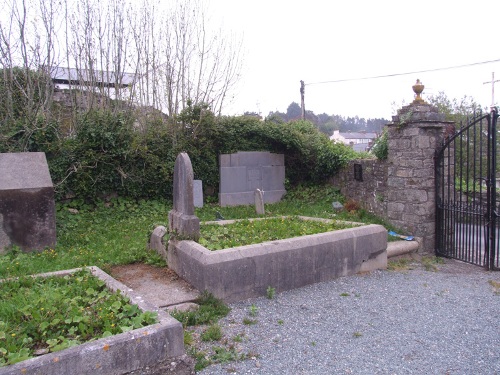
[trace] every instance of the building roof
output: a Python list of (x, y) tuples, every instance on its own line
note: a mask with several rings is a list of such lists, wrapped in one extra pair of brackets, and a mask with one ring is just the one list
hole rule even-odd
[(116, 74), (115, 72), (102, 71), (98, 70), (93, 70), (91, 75), (90, 70), (60, 67), (52, 67), (50, 70), (50, 76), (55, 84), (90, 84), (98, 86), (123, 88), (133, 85), (135, 78), (135, 74), (125, 73)]
[(377, 133), (361, 132), (342, 132), (338, 134), (346, 139), (372, 139), (377, 138)]

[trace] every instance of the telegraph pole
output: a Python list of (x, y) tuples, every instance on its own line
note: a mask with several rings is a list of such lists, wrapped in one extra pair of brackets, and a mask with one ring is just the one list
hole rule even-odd
[(487, 82), (483, 82), (483, 84), (487, 84), (491, 83), (492, 87), (492, 100), (491, 107), (492, 109), (495, 105), (494, 94), (494, 87), (495, 83), (500, 82), (500, 80), (495, 80), (494, 73), (493, 71), (492, 73), (492, 80)]
[(300, 89), (301, 97), (301, 114), (302, 120), (305, 120), (305, 105), (304, 101), (305, 85), (303, 80), (300, 81), (301, 85)]

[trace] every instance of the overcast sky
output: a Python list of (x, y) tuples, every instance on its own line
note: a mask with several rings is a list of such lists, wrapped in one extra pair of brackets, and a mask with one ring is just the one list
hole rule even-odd
[[(264, 117), (271, 111), (285, 112), (291, 101), (300, 104), (300, 79), (305, 82), (305, 108), (317, 114), (323, 113), (370, 118), (390, 118), (404, 101), (408, 104), (413, 98), (412, 86), (419, 78), (425, 86), (424, 95), (436, 94), (443, 90), (450, 99), (471, 96), (484, 107), (491, 105), (491, 84), (482, 84), (491, 80), (492, 72), (496, 72), (496, 79), (500, 79), (500, 31), (497, 20), (500, 13), (500, 0), (457, 1), (441, 0), (400, 1), (384, 0), (333, 1), (321, 0), (255, 0), (251, 1), (211, 0), (210, 10), (224, 21), (224, 28), (243, 34), (246, 57), (242, 77), (232, 105), (227, 106), (225, 115), (241, 114), (245, 111), (260, 112)], [(494, 60), (498, 62), (460, 68), (382, 78), (333, 83), (315, 84), (322, 82), (380, 76), (473, 64)], [(496, 97), (500, 99), (500, 81), (496, 85)]]

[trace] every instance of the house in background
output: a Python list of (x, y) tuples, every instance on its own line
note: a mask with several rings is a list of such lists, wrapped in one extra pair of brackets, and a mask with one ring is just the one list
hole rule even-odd
[(364, 132), (340, 132), (339, 130), (335, 130), (333, 134), (329, 139), (332, 140), (343, 143), (352, 147), (357, 152), (369, 151), (373, 144), (374, 140), (378, 137), (378, 133)]

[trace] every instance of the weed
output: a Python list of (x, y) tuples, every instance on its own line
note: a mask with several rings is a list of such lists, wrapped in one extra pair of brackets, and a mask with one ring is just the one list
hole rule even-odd
[(222, 337), (222, 331), (221, 327), (217, 324), (212, 324), (202, 333), (200, 337), (202, 341), (219, 341)]
[(268, 299), (273, 299), (275, 296), (276, 291), (274, 287), (268, 286), (266, 291), (266, 295)]
[(250, 319), (245, 317), (244, 319), (243, 317), (243, 324), (246, 325), (254, 325), (258, 323), (258, 321), (253, 319)]
[(173, 317), (182, 323), (184, 327), (205, 324), (213, 324), (221, 318), (226, 316), (231, 309), (220, 300), (216, 298), (210, 293), (205, 291), (197, 298), (196, 302), (199, 306), (198, 310), (185, 312), (181, 311), (175, 311), (171, 313)]
[(494, 294), (499, 295), (500, 295), (500, 282), (495, 281), (493, 280), (489, 280), (488, 282), (494, 289)]
[(316, 346), (316, 342), (314, 341), (312, 341), (311, 344), (311, 346)]
[(422, 257), (421, 262), (424, 267), (425, 270), (434, 272), (439, 270), (437, 266), (439, 264), (443, 264), (444, 262), (443, 258), (434, 256), (430, 256), (432, 257)]
[(223, 364), (228, 362), (237, 360), (242, 359), (244, 359), (245, 355), (241, 355), (237, 352), (235, 348), (228, 349), (224, 347), (214, 347), (213, 349), (214, 353), (211, 357), (212, 361)]
[(254, 317), (258, 315), (258, 307), (256, 305), (252, 304), (249, 308), (249, 315), (253, 317)]
[(188, 346), (192, 346), (195, 342), (193, 335), (194, 334), (190, 331), (185, 329), (184, 332), (184, 345)]
[(345, 297), (350, 296), (350, 294), (346, 292), (344, 292), (340, 294), (340, 296)]
[(284, 323), (284, 321), (280, 319), (276, 322), (280, 325), (283, 325)]
[(359, 338), (362, 337), (362, 333), (358, 331), (357, 331), (353, 333), (353, 335), (355, 338)]
[(237, 334), (237, 335), (233, 337), (233, 341), (236, 342), (243, 342), (243, 340), (244, 334)]
[(393, 271), (404, 271), (413, 269), (412, 260), (408, 258), (400, 258), (396, 260), (392, 260), (388, 262), (387, 269)]

